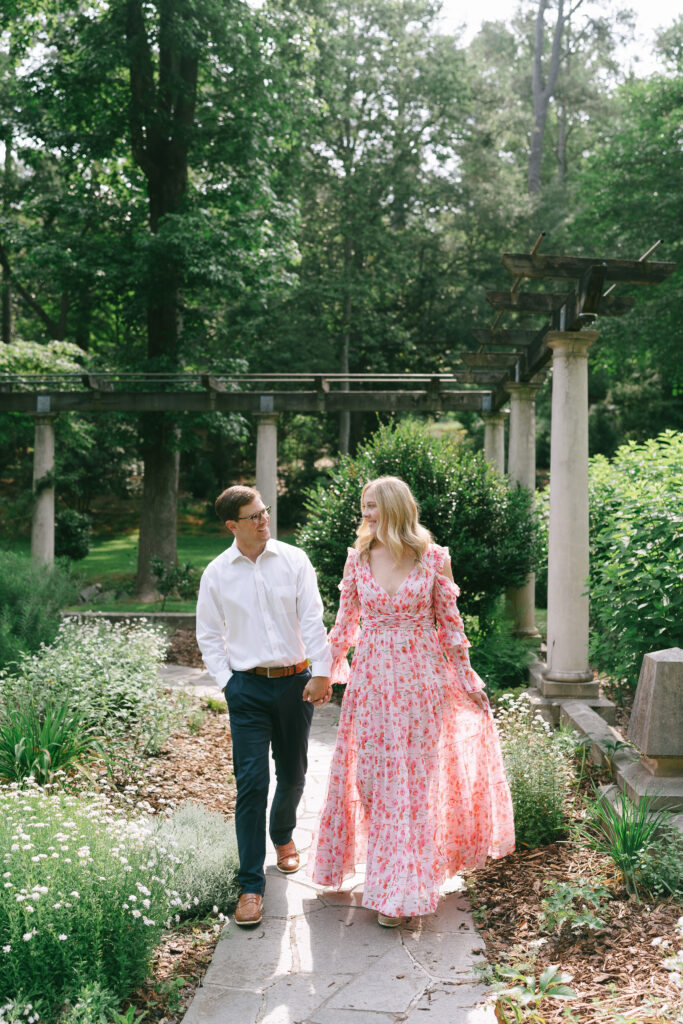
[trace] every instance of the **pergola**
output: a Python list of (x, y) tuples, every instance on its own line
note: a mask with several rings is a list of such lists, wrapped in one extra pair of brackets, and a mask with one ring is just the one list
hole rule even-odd
[[(508, 474), (513, 482), (535, 490), (535, 399), (547, 366), (552, 363), (551, 473), (548, 602), (548, 656), (540, 686), (543, 698), (552, 703), (577, 697), (599, 706), (598, 686), (588, 665), (588, 370), (588, 352), (599, 336), (590, 327), (598, 316), (622, 316), (634, 306), (634, 297), (611, 294), (616, 285), (657, 285), (674, 271), (675, 263), (648, 262), (659, 241), (637, 261), (538, 254), (542, 234), (529, 254), (503, 254), (502, 263), (514, 279), (509, 292), (489, 291), (486, 297), (497, 312), (491, 328), (473, 331), (476, 347), (462, 354), (462, 362), (447, 374), (155, 374), (109, 373), (35, 375), (0, 375), (0, 411), (27, 413), (35, 418), (34, 489), (36, 496), (32, 527), (32, 555), (46, 563), (54, 559), (54, 417), (60, 413), (163, 412), (243, 412), (257, 418), (256, 484), (267, 504), (273, 505), (273, 533), (277, 528), (277, 416), (285, 411), (311, 414), (368, 411), (431, 413), (465, 410), (479, 411), (485, 422), (485, 458), (502, 473), (505, 469), (504, 440), (505, 405), (509, 402)], [(534, 635), (534, 578), (509, 595), (518, 631)], [(498, 326), (504, 312), (544, 317), (542, 327)], [(524, 279), (558, 282), (554, 291), (519, 291)]]

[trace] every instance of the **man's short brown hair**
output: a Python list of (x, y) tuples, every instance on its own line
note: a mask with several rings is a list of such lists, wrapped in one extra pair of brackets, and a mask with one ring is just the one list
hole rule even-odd
[(260, 493), (254, 488), (241, 485), (234, 485), (223, 491), (218, 497), (215, 502), (216, 513), (222, 522), (238, 519), (240, 509), (244, 506), (261, 497)]

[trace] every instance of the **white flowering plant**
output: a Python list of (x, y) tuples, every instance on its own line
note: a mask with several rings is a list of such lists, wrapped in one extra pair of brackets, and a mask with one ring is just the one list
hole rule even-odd
[(528, 694), (524, 693), (517, 696), (503, 695), (499, 700), (494, 713), (500, 734), (505, 768), (513, 803), (517, 847), (535, 848), (560, 839), (566, 833), (570, 798), (575, 777), (574, 762), (574, 739), (564, 731), (554, 730), (532, 706)]
[(0, 921), (0, 1005), (8, 1000), (40, 1001), (42, 1021), (55, 1021), (66, 999), (74, 999), (84, 984), (97, 982), (121, 999), (147, 977), (151, 955), (172, 915), (183, 910), (186, 902), (172, 887), (179, 859), (148, 818), (130, 820), (115, 810), (102, 794), (72, 795), (50, 785), (41, 788), (31, 782), (0, 788)]
[(63, 705), (67, 701), (71, 713), (79, 718), (84, 731), (93, 731), (107, 741), (103, 746), (104, 754), (111, 765), (136, 755), (157, 754), (182, 712), (178, 700), (166, 692), (159, 681), (158, 668), (164, 656), (166, 641), (162, 631), (148, 623), (113, 623), (103, 620), (85, 623), (68, 620), (61, 625), (54, 643), (20, 659), (14, 672), (0, 675), (0, 707), (19, 709), (28, 708), (42, 720), (50, 707)]

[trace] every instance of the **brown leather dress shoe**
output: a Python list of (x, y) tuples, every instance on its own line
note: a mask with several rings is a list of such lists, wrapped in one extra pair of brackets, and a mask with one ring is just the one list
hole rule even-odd
[(242, 926), (251, 926), (259, 924), (262, 919), (263, 895), (252, 893), (243, 893), (240, 897), (234, 913), (234, 920), (237, 925)]
[(277, 857), (277, 868), (283, 873), (294, 873), (300, 868), (300, 856), (292, 839), (288, 843), (280, 846), (275, 845), (275, 849)]

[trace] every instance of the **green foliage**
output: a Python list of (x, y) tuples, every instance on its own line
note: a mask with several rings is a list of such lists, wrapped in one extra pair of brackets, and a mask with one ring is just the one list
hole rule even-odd
[(33, 708), (39, 720), (44, 720), (48, 707), (67, 702), (73, 713), (79, 715), (86, 731), (94, 731), (105, 740), (103, 750), (110, 766), (123, 763), (132, 757), (158, 752), (178, 716), (174, 700), (163, 690), (158, 677), (158, 666), (163, 658), (166, 642), (160, 631), (144, 622), (115, 624), (102, 620), (85, 623), (69, 620), (63, 623), (53, 644), (32, 655), (21, 657), (14, 673), (0, 676), (0, 699), (8, 706)]
[(538, 1011), (544, 1001), (557, 999), (568, 1000), (576, 998), (577, 994), (567, 983), (572, 980), (572, 976), (562, 971), (558, 965), (548, 965), (536, 979), (532, 965), (511, 963), (488, 966), (482, 971), (485, 979), (497, 993), (496, 1007), (497, 1017), (503, 1024), (545, 1024), (545, 1017)]
[(57, 511), (55, 525), (55, 553), (57, 557), (65, 557), (75, 561), (83, 559), (88, 555), (91, 544), (91, 524), (90, 517), (74, 509), (62, 508)]
[(550, 895), (541, 902), (540, 926), (545, 930), (561, 935), (563, 931), (568, 932), (579, 932), (585, 929), (599, 931), (606, 927), (606, 921), (599, 916), (605, 901), (610, 899), (610, 893), (604, 886), (587, 883), (578, 883), (562, 882), (556, 879), (551, 879), (545, 883)]
[(528, 669), (539, 641), (515, 635), (511, 623), (502, 615), (494, 612), (481, 629), (477, 617), (466, 617), (465, 628), (467, 636), (472, 646), (470, 653), (471, 662), (478, 674), (486, 681), (491, 692), (510, 689), (526, 684), (528, 679)]
[(306, 500), (307, 520), (298, 535), (298, 542), (304, 547), (316, 568), (321, 594), (329, 614), (333, 612), (338, 600), (338, 584), (342, 575), (348, 547), (352, 545), (360, 518), (360, 495), (365, 482), (382, 475), (396, 475), (408, 483), (419, 505), (421, 521), (433, 534), (437, 542), (449, 547), (454, 577), (462, 589), (462, 610), (480, 618), (480, 624), (492, 614), (494, 602), (507, 586), (521, 586), (535, 564), (535, 532), (529, 492), (517, 487), (510, 492), (504, 480), (477, 454), (447, 438), (436, 439), (417, 423), (407, 422), (381, 427), (353, 458), (345, 457), (331, 473), (331, 483), (312, 492)]
[(72, 1006), (65, 1016), (61, 1017), (60, 1024), (113, 1024), (121, 1019), (118, 1010), (120, 1000), (108, 989), (102, 986), (100, 982), (96, 981), (82, 986)]
[(175, 595), (182, 599), (191, 599), (196, 598), (199, 582), (197, 570), (189, 562), (182, 565), (167, 565), (161, 558), (153, 557), (150, 562), (152, 572), (157, 582), (157, 588), (162, 596), (162, 612), (165, 607), (166, 599), (170, 596)]
[(655, 899), (670, 899), (683, 904), (683, 838), (680, 831), (675, 827), (668, 827), (665, 822), (659, 831), (645, 848), (640, 857), (637, 880), (641, 889)]
[(240, 892), (237, 877), (239, 863), (234, 825), (234, 821), (227, 821), (221, 814), (208, 810), (202, 805), (188, 801), (157, 825), (157, 833), (162, 841), (170, 843), (179, 862), (175, 874), (174, 884), (184, 904), (178, 915), (179, 919), (202, 918), (211, 913), (229, 914), (235, 906)]
[(683, 488), (683, 433), (667, 432), (640, 445), (632, 442), (620, 448), (611, 462), (599, 455), (590, 460), (591, 571), (590, 575), (591, 621), (590, 653), (595, 665), (612, 676), (620, 691), (635, 690), (643, 656), (650, 651), (683, 645), (683, 567), (677, 558), (683, 539), (680, 510), (680, 495)]
[(0, 782), (19, 782), (30, 775), (41, 786), (54, 782), (56, 772), (70, 772), (81, 768), (102, 755), (101, 746), (92, 729), (84, 725), (82, 713), (73, 711), (68, 700), (61, 704), (46, 703), (41, 714), (23, 698), (18, 706), (5, 706), (0, 709)]
[(506, 774), (512, 797), (515, 827), (515, 838), (518, 846), (533, 848), (556, 841), (566, 835), (568, 805), (573, 779), (573, 744), (567, 735), (554, 731), (538, 712), (534, 712), (527, 694), (523, 693), (516, 698), (503, 695), (499, 700), (494, 713), (499, 728)]
[(153, 951), (159, 940), (172, 902), (179, 901), (172, 888), (173, 859), (145, 821), (130, 821), (114, 812), (103, 797), (79, 798), (41, 788), (10, 788), (0, 789), (0, 848), (6, 851), (3, 866), (5, 884), (0, 891), (0, 1000), (13, 999), (41, 1000), (44, 1010), (40, 1017), (48, 1024), (56, 1020), (65, 999), (78, 1000), (84, 985), (97, 982), (119, 999), (127, 995), (146, 978)]
[(39, 566), (27, 558), (9, 551), (0, 551), (0, 667), (17, 660), (23, 653), (37, 650), (42, 643), (50, 643), (56, 636), (60, 622), (59, 609), (75, 600), (77, 591), (73, 576), (64, 566), (57, 564), (53, 567)]
[(617, 790), (613, 803), (596, 792), (593, 798), (587, 801), (585, 818), (575, 829), (576, 838), (584, 846), (609, 856), (622, 876), (627, 889), (634, 896), (638, 895), (641, 861), (660, 828), (670, 820), (670, 812), (665, 810), (653, 811), (655, 794), (647, 794), (641, 798), (637, 806), (631, 802), (623, 791)]

